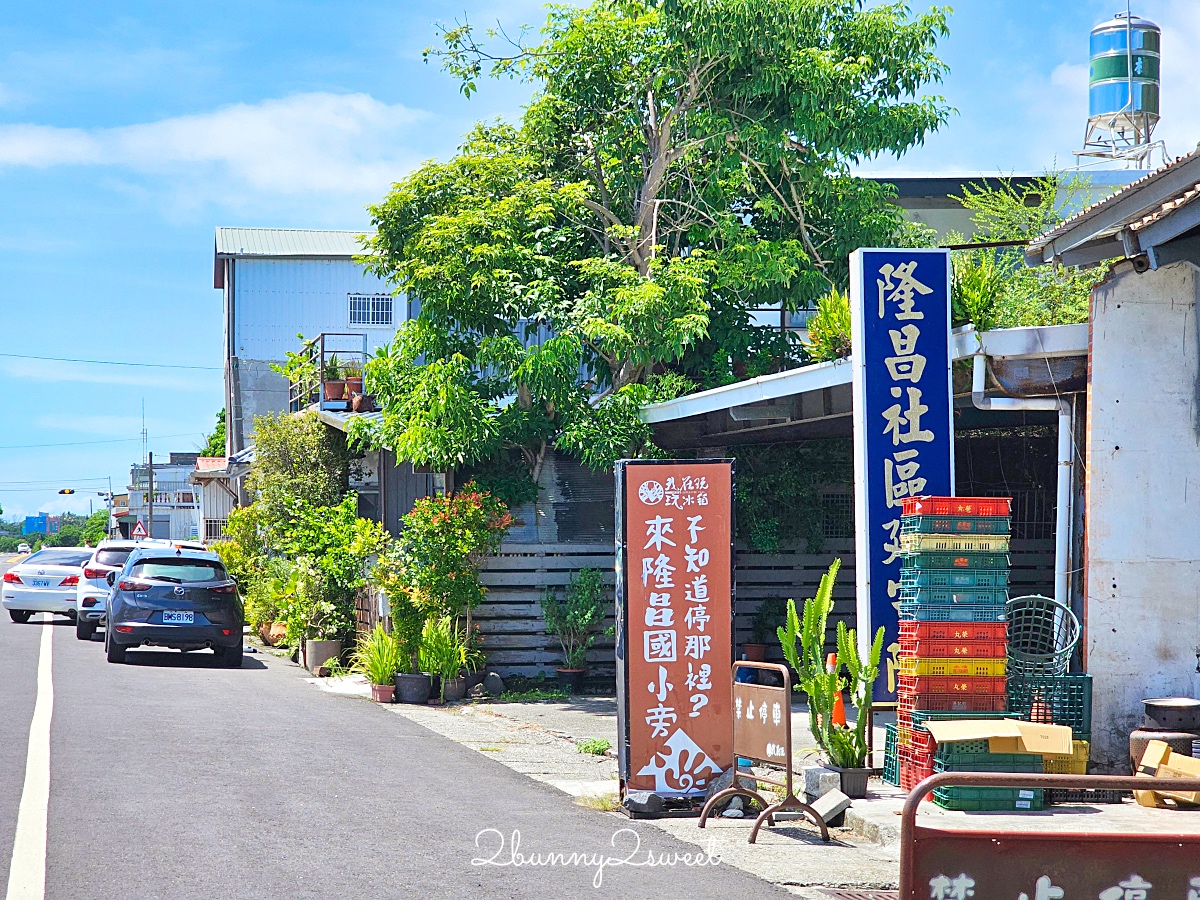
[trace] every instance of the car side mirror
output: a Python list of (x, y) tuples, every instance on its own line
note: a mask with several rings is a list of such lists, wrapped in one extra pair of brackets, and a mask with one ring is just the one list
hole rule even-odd
[(107, 584), (111, 587), (115, 585), (116, 579), (116, 572), (109, 572), (106, 576), (106, 580)]

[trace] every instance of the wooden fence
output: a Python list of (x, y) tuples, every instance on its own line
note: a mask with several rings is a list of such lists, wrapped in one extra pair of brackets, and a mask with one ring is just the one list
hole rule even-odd
[[(489, 560), (482, 575), (488, 598), (474, 613), (480, 625), (489, 667), (501, 673), (534, 676), (543, 672), (552, 677), (561, 660), (561, 650), (555, 637), (546, 635), (539, 601), (547, 589), (564, 589), (575, 572), (586, 567), (602, 570), (607, 585), (614, 582), (614, 551), (610, 544), (505, 544), (497, 556)], [(821, 577), (836, 556), (844, 561), (834, 590), (835, 606), (828, 636), (831, 651), (837, 619), (844, 619), (850, 627), (854, 625), (855, 598), (854, 553), (849, 542), (831, 542), (823, 554), (737, 552), (735, 566), (735, 638), (738, 645), (750, 640), (752, 621), (761, 601), (769, 597), (794, 598), (798, 603), (814, 594)], [(1053, 578), (1053, 541), (1013, 541), (1010, 594), (1052, 593)], [(610, 680), (614, 677), (613, 638), (601, 635), (588, 656), (592, 680)], [(775, 641), (770, 642), (769, 659), (783, 658)], [(612, 616), (606, 618), (605, 627), (613, 625)]]

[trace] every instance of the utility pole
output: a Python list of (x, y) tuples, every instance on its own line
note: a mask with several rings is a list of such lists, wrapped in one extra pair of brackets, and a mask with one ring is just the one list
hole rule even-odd
[(148, 453), (148, 464), (147, 468), (148, 476), (148, 513), (147, 534), (148, 538), (153, 538), (154, 485), (153, 458), (153, 454), (150, 450)]

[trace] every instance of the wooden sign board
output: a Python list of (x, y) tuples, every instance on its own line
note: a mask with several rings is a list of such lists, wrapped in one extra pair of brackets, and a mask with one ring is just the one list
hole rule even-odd
[(734, 745), (739, 756), (757, 761), (783, 766), (788, 765), (791, 741), (790, 726), (790, 692), (783, 686), (776, 687), (733, 681), (734, 736)]
[(623, 460), (617, 464), (617, 654), (619, 758), (623, 789), (651, 791), (665, 797), (702, 796), (709, 783), (733, 764), (730, 672), (733, 660), (733, 460), (661, 461)]

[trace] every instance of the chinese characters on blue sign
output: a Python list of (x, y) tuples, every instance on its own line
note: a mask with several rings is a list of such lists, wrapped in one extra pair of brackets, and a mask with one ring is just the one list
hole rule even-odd
[(856, 491), (856, 573), (859, 639), (868, 641), (880, 625), (886, 629), (886, 677), (877, 682), (877, 699), (894, 698), (897, 674), (901, 504), (905, 496), (953, 495), (953, 432), (950, 372), (950, 258), (946, 250), (857, 250), (851, 257), (851, 305), (853, 334), (854, 447)]

